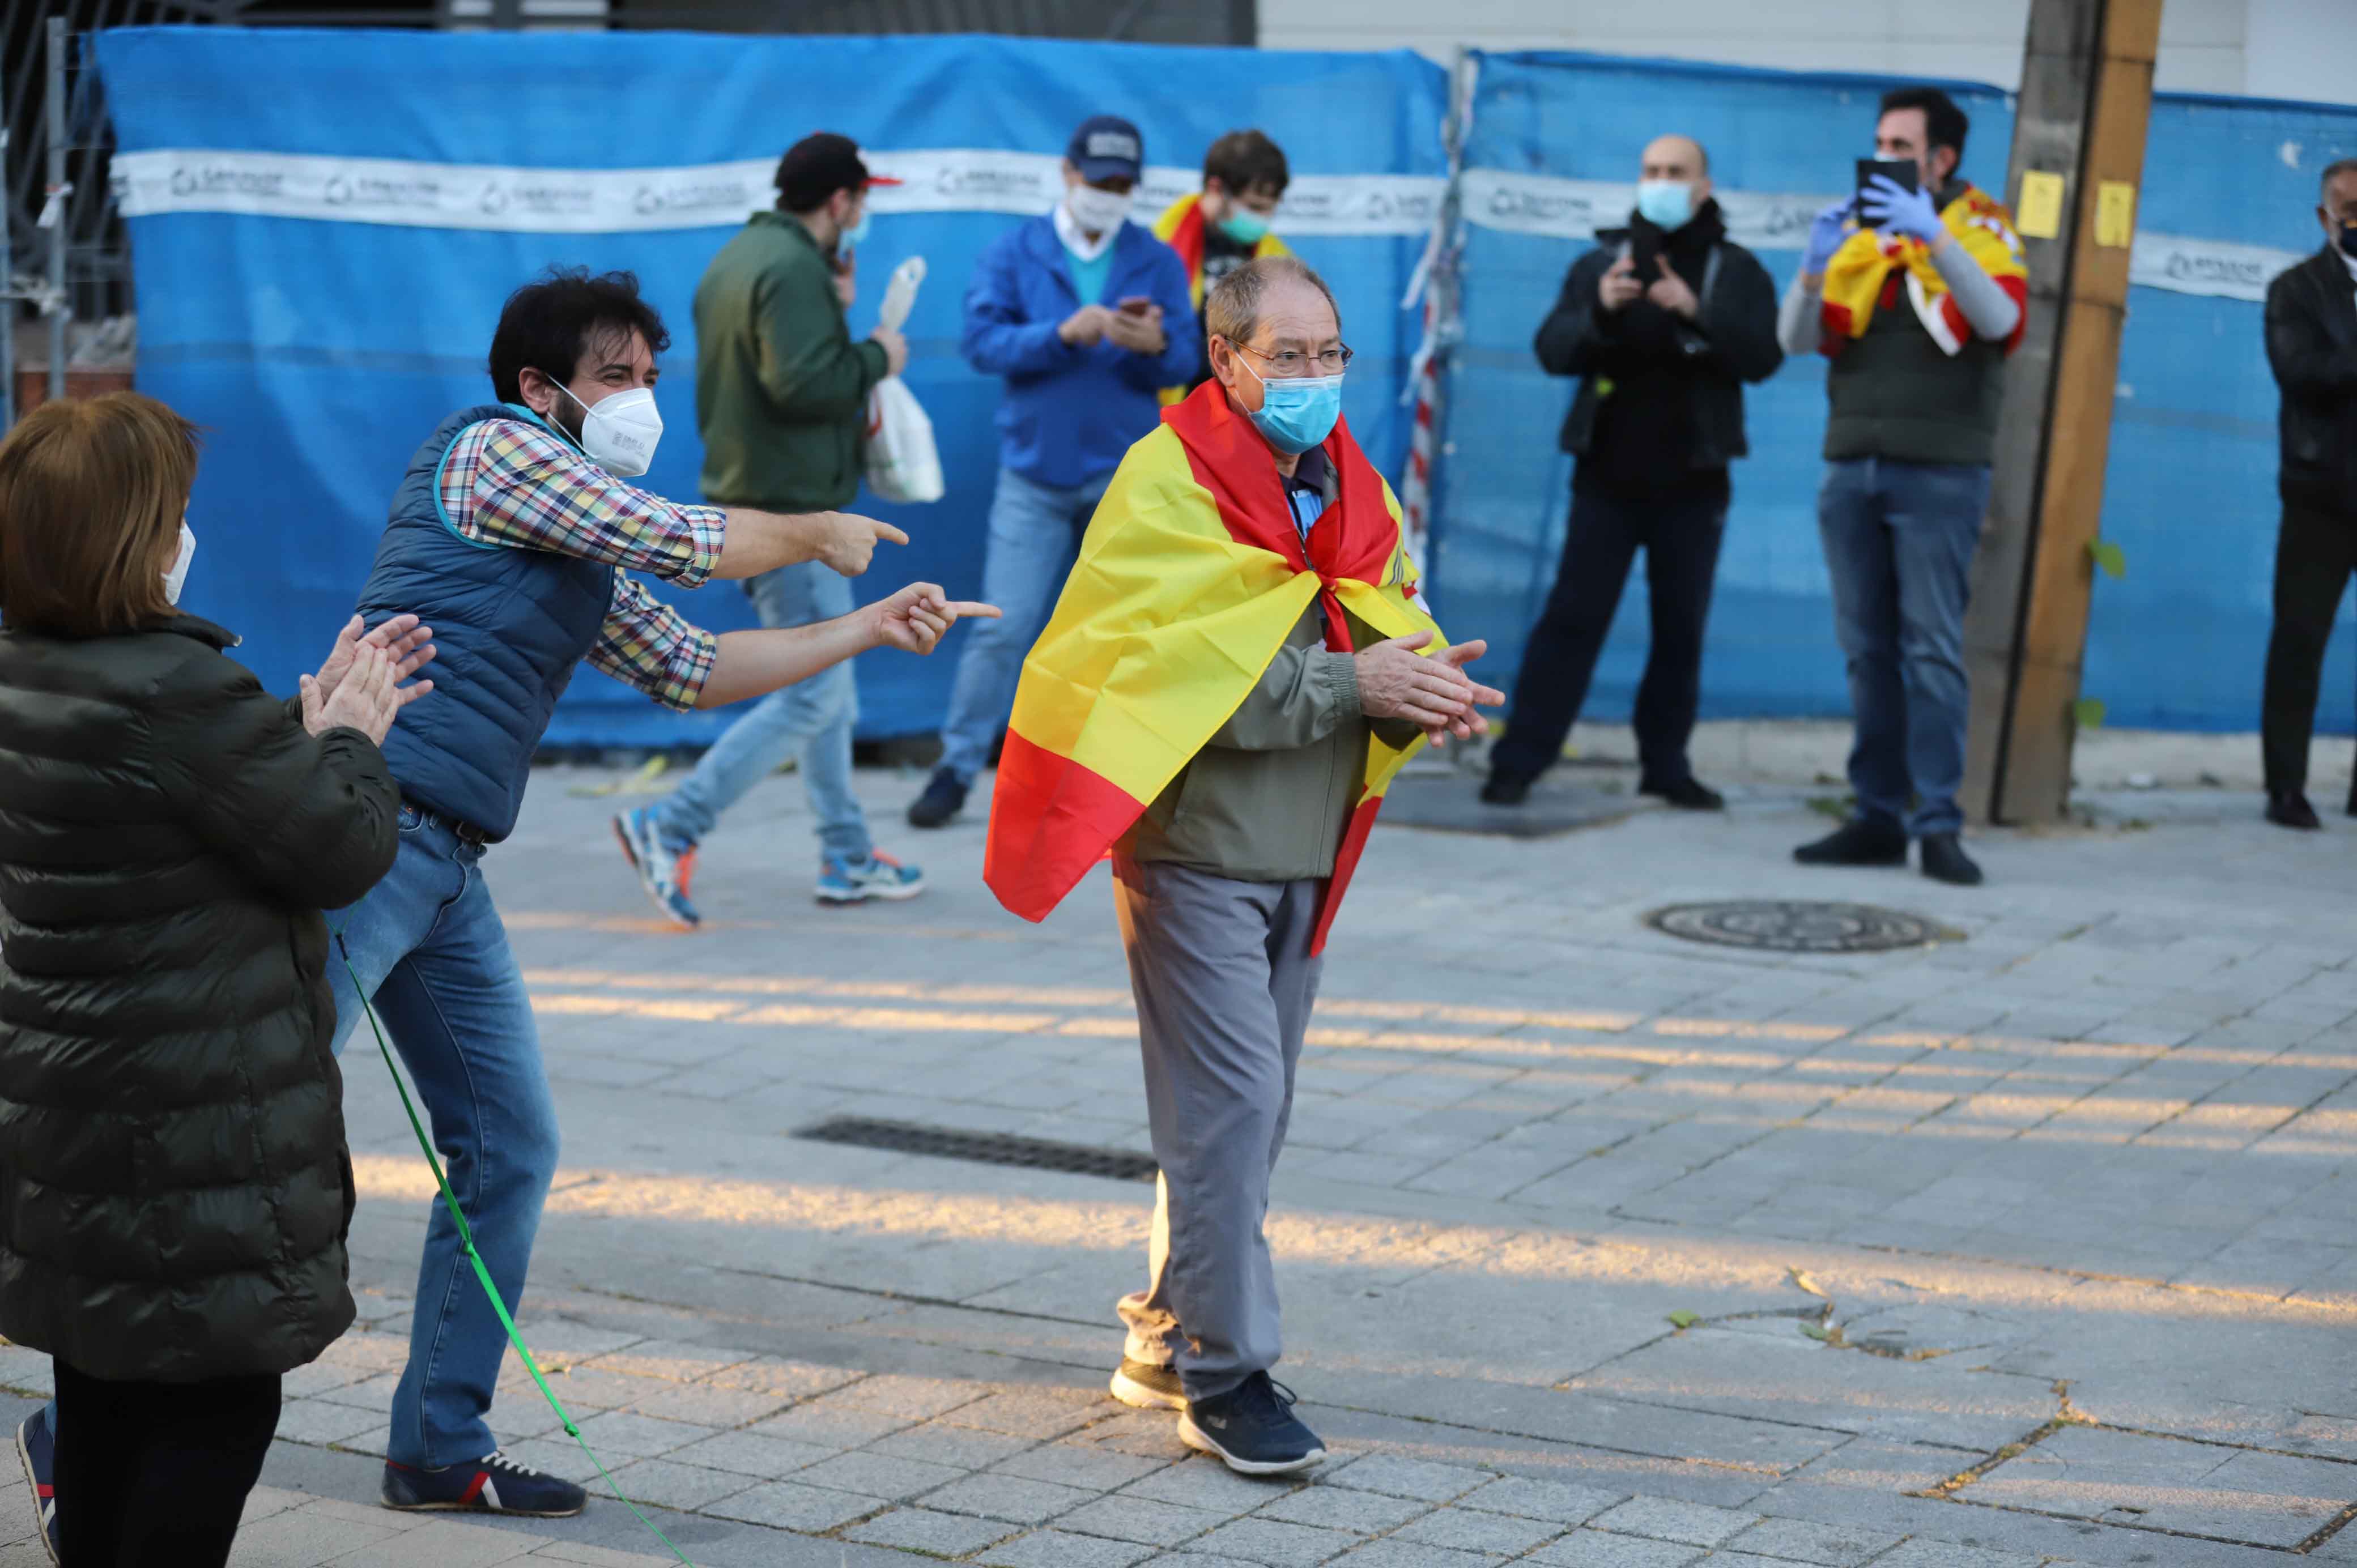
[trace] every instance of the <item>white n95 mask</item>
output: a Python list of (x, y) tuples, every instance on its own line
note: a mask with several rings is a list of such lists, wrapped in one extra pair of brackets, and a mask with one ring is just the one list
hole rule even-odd
[(644, 475), (650, 467), (664, 427), (651, 389), (636, 388), (614, 393), (594, 405), (583, 403), (569, 389), (556, 384), (586, 411), (580, 443), (586, 455), (618, 477), (630, 478)]

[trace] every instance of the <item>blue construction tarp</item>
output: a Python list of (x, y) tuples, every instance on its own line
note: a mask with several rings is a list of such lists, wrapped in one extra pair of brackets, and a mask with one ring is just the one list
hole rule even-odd
[[(2328, 106), (2162, 96), (2155, 102), (2140, 203), (2137, 251), (2109, 456), (2104, 531), (2126, 554), (2126, 576), (2096, 585), (2083, 683), (2115, 724), (2222, 731), (2255, 729), (2268, 624), (2276, 521), (2275, 390), (2264, 358), (2257, 293), (2268, 274), (2320, 241), (2312, 214), (2321, 167), (2357, 150), (2357, 112)], [(1896, 81), (1549, 53), (1481, 55), (1465, 159), (1464, 344), (1451, 364), (1433, 546), (1436, 594), (1452, 627), (1474, 627), (1491, 639), (1491, 678), (1511, 675), (1555, 573), (1567, 510), (1570, 462), (1555, 444), (1576, 383), (1544, 376), (1531, 342), (1588, 229), (1622, 223), (1641, 147), (1655, 134), (1679, 131), (1705, 142), (1738, 238), (1752, 245), (1782, 289), (1797, 270), (1806, 212), (1846, 188), (1854, 158), (1870, 154), (1878, 98)], [(1711, 619), (1702, 692), (1705, 716), (1846, 715), (1849, 708), (1813, 511), (1824, 418), (1824, 360), (1803, 355), (1746, 396), (1751, 456), (1734, 468), (1734, 496)], [(1641, 562), (1599, 663), (1586, 717), (1625, 718), (1642, 669), (1648, 633)], [(1972, 118), (1963, 173), (2002, 197), (2014, 124), (2009, 95), (1983, 85), (1943, 83)], [(2342, 636), (2331, 652), (2319, 727), (2347, 734), (2357, 709), (2357, 639)]]
[[(915, 388), (940, 435), (951, 495), (931, 508), (864, 503), (917, 535), (862, 585), (876, 592), (921, 575), (974, 592), (995, 462), (996, 386), (955, 358), (960, 296), (980, 246), (1049, 199), (1054, 160), (1077, 119), (1109, 107), (1140, 121), (1165, 193), (1222, 130), (1258, 124), (1286, 146), (1297, 176), (1284, 230), (1335, 285), (1359, 359), (1346, 400), (1353, 427), (1396, 479), (1410, 424), (1399, 399), (1420, 320), (1400, 306), (1439, 184), (1445, 75), (1415, 56), (1168, 48), (984, 38), (753, 38), (661, 35), (398, 34), (160, 28), (103, 33), (98, 50), (118, 132), (141, 317), (140, 384), (210, 427), (193, 515), (203, 540), (188, 602), (246, 633), (251, 661), (277, 687), (316, 660), (366, 571), (390, 489), (416, 441), (446, 412), (488, 392), (481, 357), (506, 291), (550, 263), (634, 268), (671, 324), (666, 439), (650, 487), (693, 499), (700, 456), (692, 414), (694, 284), (761, 188), (778, 148), (819, 126), (844, 131), (916, 182), (880, 202), (853, 329), (865, 331), (890, 266), (920, 252), (932, 269), (910, 326)], [(1510, 679), (1559, 554), (1570, 471), (1555, 436), (1574, 387), (1538, 371), (1530, 339), (1592, 229), (1620, 222), (1644, 142), (1672, 129), (1706, 143), (1723, 204), (1781, 287), (1796, 269), (1808, 211), (1845, 189), (1889, 80), (1566, 54), (1481, 54), (1463, 165), (1463, 338), (1449, 361), (1428, 568), (1450, 628), (1491, 639), (1491, 679)], [(2312, 246), (2318, 171), (2357, 148), (2357, 112), (2327, 106), (2160, 96), (2152, 115), (2103, 525), (2128, 569), (2096, 585), (2085, 684), (2117, 725), (2250, 729), (2266, 640), (2275, 526), (2275, 394), (2261, 349), (2258, 295), (2268, 275)], [(1752, 456), (1738, 465), (1703, 685), (1708, 716), (1843, 715), (1847, 706), (1813, 514), (1824, 413), (1822, 360), (1803, 355), (1747, 397)], [(709, 739), (727, 715), (670, 716), (599, 675), (582, 676), (551, 734), (556, 744), (658, 745)], [(952, 659), (863, 660), (864, 734), (920, 733), (941, 718)], [(1598, 671), (1588, 717), (1626, 715), (1648, 635), (1641, 581), (1633, 583)], [(1946, 83), (1973, 118), (1964, 174), (2002, 193), (2013, 126), (2009, 95), (1983, 85)], [(2332, 650), (2319, 727), (2352, 728), (2357, 638)], [(722, 629), (749, 623), (743, 597), (725, 585), (680, 599), (698, 620)]]
[[(209, 430), (191, 518), (200, 540), (188, 605), (245, 634), (244, 658), (279, 691), (320, 658), (370, 566), (391, 491), (417, 444), (447, 412), (490, 396), (484, 357), (503, 296), (550, 263), (634, 269), (673, 333), (661, 397), (667, 430), (648, 487), (680, 499), (697, 496), (691, 295), (705, 265), (752, 205), (767, 205), (766, 167), (789, 143), (822, 127), (855, 137), (885, 165), (901, 149), (928, 149), (928, 188), (899, 193), (862, 252), (855, 333), (872, 326), (885, 277), (905, 255), (924, 254), (931, 274), (908, 329), (915, 356), (907, 379), (934, 421), (950, 494), (931, 507), (862, 503), (909, 529), (917, 543), (885, 554), (861, 587), (871, 596), (921, 576), (974, 594), (996, 461), (997, 386), (956, 358), (961, 300), (975, 255), (1027, 209), (1006, 199), (1004, 154), (1059, 156), (1081, 118), (1117, 111), (1141, 124), (1149, 164), (1192, 167), (1222, 132), (1257, 124), (1284, 145), (1303, 190), (1355, 209), (1355, 220), (1308, 211), (1297, 246), (1334, 285), (1359, 359), (1347, 411), (1378, 461), (1396, 471), (1408, 430), (1396, 395), (1420, 323), (1399, 305), (1425, 242), (1421, 219), (1395, 209), (1442, 173), (1443, 72), (1410, 54), (1287, 54), (986, 38), (748, 38), (655, 34), (374, 33), (205, 27), (111, 30), (96, 42), (124, 174), (140, 328), (138, 383)], [(599, 674), (582, 673), (549, 736), (554, 744), (667, 745), (711, 739), (729, 714), (671, 715)], [(958, 641), (942, 657), (870, 656), (860, 664), (865, 734), (922, 733), (941, 719)], [(718, 584), (677, 600), (701, 623), (723, 629), (752, 623), (742, 594)], [(595, 215), (619, 179), (626, 186), (617, 229)], [(708, 213), (687, 226), (660, 226), (667, 204)], [(749, 165), (742, 201), (726, 177), (696, 171)]]

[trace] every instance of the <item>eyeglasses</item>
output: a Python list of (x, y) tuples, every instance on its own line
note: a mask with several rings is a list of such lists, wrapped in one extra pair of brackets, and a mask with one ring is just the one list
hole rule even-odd
[(1270, 354), (1229, 339), (1232, 347), (1265, 361), (1276, 371), (1280, 378), (1304, 377), (1314, 374), (1338, 375), (1346, 371), (1355, 356), (1353, 350), (1345, 346), (1314, 354), (1287, 349)]

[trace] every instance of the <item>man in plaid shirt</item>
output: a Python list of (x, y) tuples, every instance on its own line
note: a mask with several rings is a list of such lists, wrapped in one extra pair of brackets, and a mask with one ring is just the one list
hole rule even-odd
[[(360, 607), (371, 625), (412, 609), (435, 628), (438, 716), (384, 746), (404, 800), (395, 868), (359, 904), (329, 918), (418, 1089), (480, 1255), (511, 1309), (518, 1305), (559, 1139), (525, 984), (479, 872), (483, 854), (512, 831), (533, 754), (573, 670), (583, 660), (673, 709), (711, 707), (771, 693), (875, 647), (927, 654), (960, 616), (996, 616), (922, 582), (833, 621), (712, 635), (656, 599), (629, 573), (647, 572), (687, 588), (815, 560), (848, 576), (866, 571), (878, 540), (907, 542), (891, 526), (839, 511), (801, 514), (676, 504), (627, 482), (646, 470), (662, 427), (652, 398), (667, 333), (629, 274), (558, 273), (517, 291), (506, 304), (489, 357), (499, 401), (454, 413), (420, 447), (399, 490)], [(417, 1288), (410, 1360), (393, 1396), (382, 1496), (389, 1508), (563, 1516), (586, 1506), (582, 1487), (502, 1457), (486, 1423), (506, 1347), (504, 1332), (468, 1264), (454, 1223), (437, 1206), (432, 1213)], [(351, 975), (337, 977), (339, 1050), (363, 1017)]]

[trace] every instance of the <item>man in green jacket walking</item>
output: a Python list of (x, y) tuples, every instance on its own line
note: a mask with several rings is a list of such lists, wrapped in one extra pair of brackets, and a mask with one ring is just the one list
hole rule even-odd
[[(899, 332), (879, 326), (865, 342), (851, 339), (845, 314), (855, 294), (855, 252), (867, 231), (866, 190), (877, 183), (847, 137), (820, 132), (789, 148), (777, 168), (777, 209), (758, 212), (714, 259), (695, 293), (698, 421), (705, 452), (701, 486), (707, 502), (794, 513), (847, 508), (861, 481), (867, 398), (877, 382), (905, 368), (908, 349)], [(693, 929), (701, 919), (690, 895), (698, 846), (732, 803), (790, 757), (797, 757), (822, 843), (817, 897), (830, 902), (909, 898), (923, 889), (922, 872), (876, 851), (852, 785), (852, 743), (858, 705), (853, 669), (848, 661), (765, 698), (731, 726), (672, 796), (614, 819), (617, 834), (651, 899), (675, 923)], [(744, 585), (765, 627), (800, 626), (851, 613), (850, 582), (815, 561), (759, 575)]]

